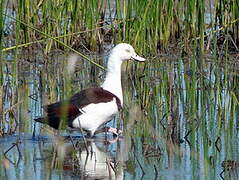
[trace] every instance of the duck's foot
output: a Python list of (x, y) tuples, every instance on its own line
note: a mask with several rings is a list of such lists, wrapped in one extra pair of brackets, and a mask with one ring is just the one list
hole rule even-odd
[(94, 134), (103, 133), (101, 132), (106, 132), (107, 133), (108, 132), (113, 134), (113, 137), (118, 137), (121, 133), (122, 135), (122, 130), (117, 129), (117, 128), (108, 127), (104, 127), (100, 129), (95, 132)]

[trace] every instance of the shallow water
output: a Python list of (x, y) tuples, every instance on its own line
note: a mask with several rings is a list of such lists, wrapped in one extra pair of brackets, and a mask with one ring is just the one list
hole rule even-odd
[[(16, 67), (13, 57), (9, 55), (7, 59), (3, 62), (5, 70), (4, 77), (4, 121), (1, 121), (1, 128), (5, 135), (0, 138), (0, 179), (134, 179), (238, 179), (237, 169), (239, 149), (238, 142), (238, 71), (236, 63), (227, 64), (221, 63), (217, 60), (204, 59), (200, 61), (195, 58), (186, 59), (178, 58), (148, 58), (148, 62), (144, 64), (130, 63), (123, 67), (124, 109), (119, 116), (110, 124), (116, 127), (121, 118), (124, 123), (123, 127), (124, 131), (123, 137), (115, 139), (109, 135), (100, 135), (94, 139), (85, 142), (78, 131), (73, 134), (73, 140), (62, 138), (70, 134), (66, 131), (60, 131), (60, 137), (52, 135), (52, 130), (40, 124), (36, 124), (33, 119), (43, 114), (41, 106), (68, 97), (83, 88), (101, 84), (105, 73), (81, 60), (77, 62), (75, 71), (70, 78), (67, 74), (67, 56), (56, 53), (48, 57), (46, 63), (41, 55), (20, 57), (19, 62)], [(100, 62), (105, 65), (102, 56), (92, 56)]]

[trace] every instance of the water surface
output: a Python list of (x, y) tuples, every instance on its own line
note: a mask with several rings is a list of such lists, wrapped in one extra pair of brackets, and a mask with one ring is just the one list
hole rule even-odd
[[(4, 61), (4, 85), (3, 89), (4, 119), (1, 123), (2, 130), (5, 134), (0, 140), (0, 179), (128, 179), (238, 179), (237, 170), (239, 149), (238, 142), (238, 99), (239, 95), (238, 88), (238, 64), (232, 60), (230, 64), (222, 60), (203, 58), (199, 61), (196, 57), (189, 58), (169, 57), (147, 58), (148, 62), (144, 64), (128, 63), (123, 66), (124, 111), (109, 124), (113, 126), (119, 126), (125, 130), (122, 138), (115, 139), (110, 135), (100, 135), (94, 139), (88, 139), (84, 142), (80, 132), (73, 132), (72, 140), (65, 138), (71, 133), (63, 130), (59, 132), (60, 136), (54, 136), (52, 130), (40, 124), (36, 124), (33, 119), (42, 115), (42, 105), (54, 102), (68, 97), (81, 89), (98, 85), (102, 83), (105, 72), (96, 68), (81, 60), (77, 61), (74, 73), (69, 77), (67, 71), (67, 60), (68, 54), (54, 53), (46, 60), (40, 53), (36, 56), (19, 56), (20, 60), (16, 63), (13, 56), (9, 55)], [(104, 56), (91, 55), (96, 60), (105, 66)], [(123, 128), (119, 121), (123, 120)]]

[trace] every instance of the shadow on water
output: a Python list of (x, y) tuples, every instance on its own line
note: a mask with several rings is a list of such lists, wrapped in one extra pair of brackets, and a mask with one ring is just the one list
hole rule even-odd
[[(109, 136), (99, 136), (92, 140), (83, 141), (79, 133), (73, 134), (73, 140), (65, 140), (56, 137), (48, 127), (36, 123), (32, 120), (42, 114), (41, 106), (67, 97), (81, 89), (101, 84), (105, 72), (90, 66), (85, 62), (77, 62), (75, 71), (70, 79), (65, 72), (67, 55), (54, 54), (48, 58), (53, 60), (44, 62), (42, 57), (21, 57), (17, 66), (10, 56), (4, 60), (4, 84), (2, 88), (3, 100), (3, 111), (4, 117), (1, 121), (0, 156), (0, 179), (81, 179), (200, 179), (237, 179), (238, 161), (239, 148), (238, 143), (238, 65), (236, 61), (230, 65), (210, 59), (198, 61), (194, 57), (188, 60), (179, 58), (175, 61), (165, 58), (155, 58), (150, 60), (144, 65), (133, 64), (129, 63), (123, 67), (124, 100), (125, 106), (121, 116), (114, 119), (111, 125), (117, 126), (119, 119), (124, 120), (124, 137), (118, 140), (114, 140)], [(68, 136), (69, 132), (61, 130), (60, 135)], [(31, 135), (35, 132), (35, 138)]]

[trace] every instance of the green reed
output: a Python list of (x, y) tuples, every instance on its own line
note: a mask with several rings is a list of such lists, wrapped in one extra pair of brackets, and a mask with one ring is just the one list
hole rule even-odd
[[(172, 138), (175, 132), (174, 126), (170, 126), (169, 120), (170, 114), (167, 113), (169, 110), (177, 113), (173, 122), (176, 123), (176, 134), (178, 133), (182, 140), (188, 140), (184, 143), (189, 144), (191, 153), (194, 176), (197, 174), (197, 165), (200, 160), (198, 156), (203, 157), (203, 165), (204, 173), (209, 175), (210, 177), (214, 177), (216, 175), (210, 173), (211, 167), (217, 166), (221, 167), (220, 159), (237, 159), (233, 153), (238, 151), (234, 149), (237, 145), (232, 144), (237, 138), (236, 134), (237, 130), (236, 119), (238, 104), (238, 93), (234, 86), (238, 87), (237, 83), (238, 78), (226, 70), (218, 64), (204, 64), (204, 70), (202, 70), (196, 62), (198, 61), (196, 56), (191, 62), (182, 62), (173, 70), (172, 65), (164, 66), (165, 72), (155, 70), (152, 74), (148, 74), (149, 77), (160, 77), (164, 81), (155, 85), (148, 86), (147, 88), (152, 89), (152, 96), (155, 97), (149, 104), (147, 108), (148, 116), (143, 123), (137, 131), (142, 131), (142, 126), (149, 134), (153, 130), (149, 128), (151, 124), (155, 129), (155, 133), (160, 137), (160, 141), (164, 138)], [(168, 72), (172, 73), (175, 71), (176, 75), (173, 81), (175, 85), (174, 88), (173, 99), (170, 98), (170, 77)], [(176, 110), (173, 111), (173, 106), (174, 104), (182, 106), (180, 111)], [(165, 107), (161, 109), (158, 104), (163, 101), (165, 101), (162, 106)], [(231, 70), (231, 72), (237, 69), (228, 66)], [(166, 114), (166, 118), (162, 120), (163, 114)], [(162, 132), (167, 132), (165, 133), (171, 136), (165, 136)], [(159, 128), (162, 124), (166, 129)], [(231, 96), (236, 91), (237, 96)], [(226, 150), (226, 153), (222, 153), (222, 149)], [(153, 107), (158, 108), (154, 111), (152, 111)], [(177, 104), (179, 98), (181, 102)]]
[[(226, 1), (200, 1), (196, 0), (188, 1), (184, 0), (180, 1), (165, 1), (161, 0), (139, 1), (126, 1), (114, 0), (116, 1), (103, 0), (97, 1), (93, 0), (89, 1), (83, 0), (77, 1), (61, 0), (56, 2), (51, 0), (45, 2), (41, 1), (39, 2), (25, 1), (21, 0), (17, 2), (13, 2), (16, 9), (16, 18), (25, 23), (20, 25), (20, 28), (14, 29), (21, 35), (18, 44), (24, 44), (45, 38), (43, 34), (38, 32), (40, 31), (53, 37), (61, 37), (60, 39), (63, 43), (75, 48), (81, 47), (92, 50), (101, 50), (106, 35), (111, 42), (129, 42), (135, 46), (139, 52), (155, 54), (161, 50), (166, 50), (174, 44), (180, 44), (186, 52), (190, 52), (193, 45), (193, 41), (197, 41), (197, 46), (201, 52), (214, 46), (220, 37), (226, 37), (228, 31), (229, 33), (231, 44), (236, 47), (238, 43), (239, 32), (238, 27), (238, 20), (239, 16), (238, 9), (238, 3), (234, 0), (231, 4)], [(60, 48), (65, 48), (62, 44), (56, 43), (55, 39), (47, 39), (42, 44), (47, 54), (51, 49)], [(89, 29), (93, 30), (80, 35), (74, 34), (80, 31), (90, 30)], [(106, 28), (98, 29), (107, 24), (112, 25)], [(28, 26), (36, 27), (39, 31), (28, 28)], [(111, 9), (116, 7), (115, 11)]]
[[(62, 0), (57, 2), (53, 1), (41, 2), (37, 4), (36, 2), (24, 1), (20, 1), (16, 5), (18, 8), (18, 18), (26, 23), (27, 25), (35, 27), (41, 31), (54, 37), (60, 36), (64, 36), (61, 40), (66, 44), (75, 44), (75, 36), (65, 36), (71, 32), (76, 32), (88, 29), (96, 28), (100, 26), (102, 21), (101, 17), (105, 16), (104, 15), (104, 1), (84, 1), (86, 0), (76, 1)], [(93, 50), (99, 40), (98, 38), (100, 35), (100, 31), (96, 30), (93, 32), (86, 32), (84, 36), (78, 37), (80, 41), (85, 41)], [(27, 43), (31, 40), (33, 40), (37, 37), (41, 37), (41, 34), (35, 31), (29, 30), (26, 25), (22, 25), (21, 31), (23, 35), (23, 42)], [(54, 40), (50, 39), (45, 43), (45, 52), (49, 52), (52, 47), (57, 48), (61, 48), (61, 45), (57, 44)]]

